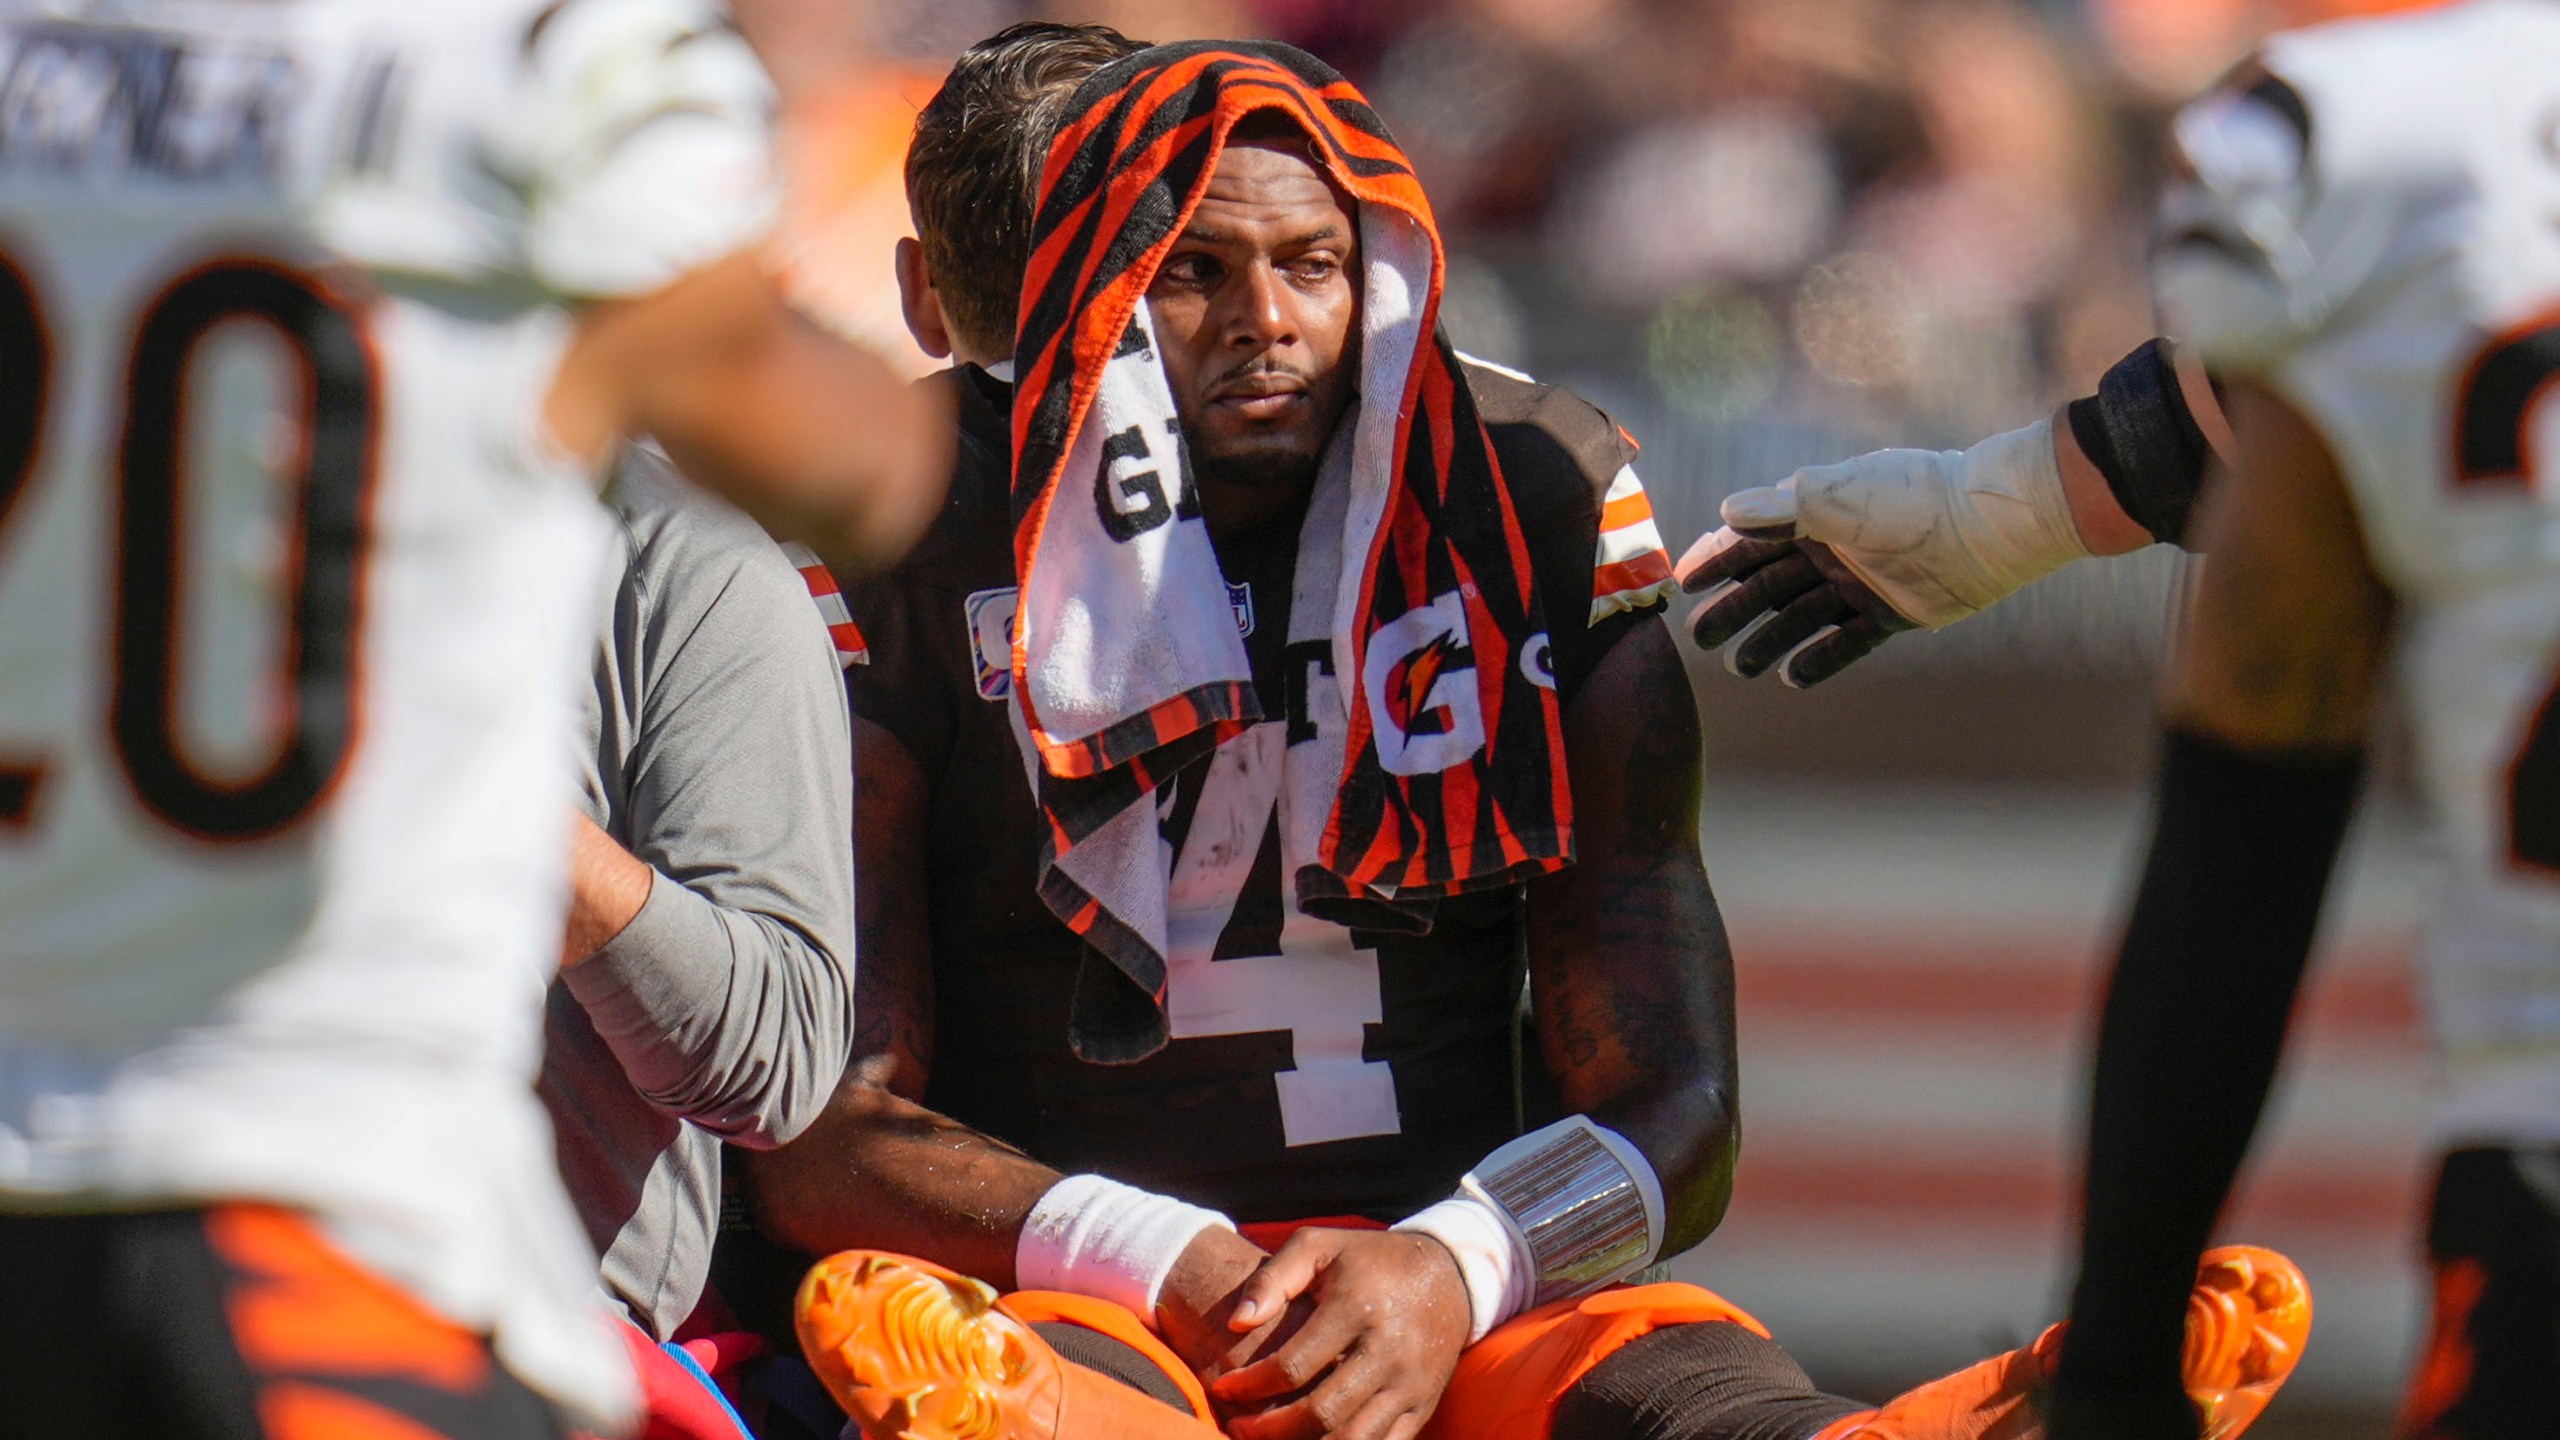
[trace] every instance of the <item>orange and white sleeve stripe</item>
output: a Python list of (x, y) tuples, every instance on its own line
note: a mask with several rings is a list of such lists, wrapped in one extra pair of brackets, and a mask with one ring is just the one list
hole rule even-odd
[(1646, 491), (1631, 465), (1620, 467), (1606, 496), (1601, 518), (1593, 576), (1593, 598), (1587, 623), (1595, 625), (1612, 614), (1643, 608), (1667, 598), (1676, 586), (1672, 566), (1659, 533)]
[(796, 543), (784, 542), (781, 547), (789, 561), (797, 568), (831, 636), (841, 665), (847, 667), (869, 664), (867, 643), (854, 622), (841, 592), (830, 570), (812, 551)]

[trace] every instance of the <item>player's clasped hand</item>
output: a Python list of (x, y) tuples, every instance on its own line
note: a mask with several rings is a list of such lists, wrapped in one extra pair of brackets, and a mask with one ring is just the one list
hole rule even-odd
[(1250, 1281), (1270, 1258), (1267, 1251), (1233, 1231), (1212, 1225), (1193, 1238), (1165, 1282), (1155, 1316), (1158, 1333), (1183, 1360), (1204, 1377), (1243, 1365), (1263, 1351), (1289, 1317), (1282, 1312), (1263, 1316), (1250, 1326), (1231, 1326), (1230, 1320)]
[(1429, 1421), (1467, 1343), (1470, 1302), (1456, 1262), (1439, 1241), (1417, 1234), (1308, 1228), (1298, 1232), (1242, 1287), (1228, 1325), (1240, 1334), (1261, 1327), (1304, 1298), (1315, 1302), (1300, 1326), (1252, 1362), (1226, 1373), (1206, 1376), (1212, 1398), (1231, 1413), (1226, 1432), (1240, 1440), (1409, 1440)]
[(1826, 543), (1798, 534), (1795, 475), (1775, 486), (1749, 489), (1727, 498), (1720, 511), (1727, 525), (1700, 538), (1681, 559), (1675, 572), (1685, 591), (1708, 596), (1690, 616), (1690, 632), (1700, 648), (1715, 649), (1735, 641), (1724, 657), (1728, 669), (1742, 678), (1756, 678), (1776, 664), (1781, 681), (1796, 689), (1818, 684), (1874, 650), (1893, 634), (1915, 625), (1882, 600)]

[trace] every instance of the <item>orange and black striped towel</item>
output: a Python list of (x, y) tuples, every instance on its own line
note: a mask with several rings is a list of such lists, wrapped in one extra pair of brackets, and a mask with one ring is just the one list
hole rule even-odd
[(1077, 1053), (1104, 1063), (1138, 1060), (1165, 1044), (1166, 869), (1154, 796), (1263, 717), (1215, 555), (1189, 492), (1178, 424), (1143, 297), (1204, 189), (1232, 127), (1250, 113), (1278, 110), (1309, 132), (1311, 153), (1358, 204), (1363, 284), (1359, 403), (1337, 434), (1302, 535), (1290, 638), (1325, 641), (1334, 663), (1309, 700), (1314, 731), (1287, 745), (1280, 818), (1293, 902), (1307, 914), (1380, 928), (1426, 930), (1438, 898), (1516, 883), (1570, 862), (1573, 818), (1543, 612), (1511, 494), (1437, 317), (1444, 259), (1429, 206), (1406, 159), (1357, 90), (1314, 57), (1280, 43), (1198, 42), (1150, 48), (1089, 79), (1046, 159), (1018, 330), (1014, 411), (1017, 609), (1013, 693), (1037, 792), (1051, 826), (1042, 897), (1090, 943), (1070, 1022)]

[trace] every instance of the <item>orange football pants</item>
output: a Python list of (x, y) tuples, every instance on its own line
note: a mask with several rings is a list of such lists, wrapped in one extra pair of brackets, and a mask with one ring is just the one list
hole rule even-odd
[[(1577, 1301), (1563, 1301), (1525, 1313), (1493, 1331), (1463, 1354), (1422, 1440), (1544, 1440), (1556, 1407), (1577, 1382), (1619, 1348), (1662, 1327), (1693, 1323), (1735, 1323), (1766, 1339), (1768, 1331), (1746, 1312), (1701, 1287), (1676, 1282), (1615, 1287)], [(1062, 1321), (1097, 1330), (1141, 1352), (1180, 1388), (1198, 1417), (1215, 1423), (1207, 1398), (1188, 1366), (1129, 1310), (1107, 1302), (1061, 1293), (1028, 1291), (1005, 1296), (1001, 1307), (1026, 1322)]]

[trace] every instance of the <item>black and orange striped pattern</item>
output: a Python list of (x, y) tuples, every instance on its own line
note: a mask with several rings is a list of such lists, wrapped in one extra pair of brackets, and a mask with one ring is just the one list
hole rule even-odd
[[(1390, 503), (1367, 555), (1344, 557), (1363, 582), (1350, 655), (1335, 657), (1350, 710), (1345, 770), (1317, 864), (1296, 876), (1301, 906), (1320, 916), (1423, 927), (1436, 898), (1515, 883), (1569, 863), (1572, 818), (1557, 697), (1522, 659), (1547, 629), (1509, 488), (1437, 316), (1445, 261), (1430, 206), (1408, 161), (1360, 92), (1317, 58), (1273, 42), (1191, 42), (1150, 48), (1088, 79), (1046, 160), (1019, 316), (1013, 420), (1016, 569), (1027, 577), (1070, 453), (1148, 287), (1205, 189), (1232, 127), (1252, 112), (1280, 110), (1313, 138), (1312, 153), (1369, 215), (1383, 207), (1429, 237), (1429, 275), (1409, 277), (1422, 307), (1402, 396), (1363, 396), (1369, 408), (1393, 403), (1400, 418)], [(1017, 639), (1015, 692), (1042, 760), (1041, 795), (1056, 852), (1068, 848), (1262, 714), (1249, 686), (1220, 681), (1177, 696), (1094, 736), (1066, 740), (1045, 732), (1022, 675), (1024, 655)], [(1468, 762), (1426, 774), (1394, 775), (1381, 766), (1369, 706), (1358, 696), (1369, 637), (1401, 615), (1454, 592), (1465, 608), (1472, 663), (1487, 742)], [(1161, 1006), (1164, 964), (1150, 947), (1054, 866), (1044, 866), (1044, 900)], [(1078, 986), (1078, 1050), (1091, 1058), (1135, 1059), (1163, 1042), (1131, 995), (1102, 1001), (1090, 984)], [(1095, 1027), (1116, 1028), (1088, 1003), (1117, 1008), (1130, 1044), (1087, 1044)]]
[(14, 1282), (0, 1297), (0, 1432), (16, 1440), (82, 1440), (105, 1435), (187, 1440), (256, 1436), (269, 1440), (558, 1440), (561, 1425), (549, 1405), (504, 1368), (486, 1336), (468, 1331), (341, 1253), (306, 1214), (259, 1203), (234, 1203), (197, 1210), (0, 1216), (0, 1271)]

